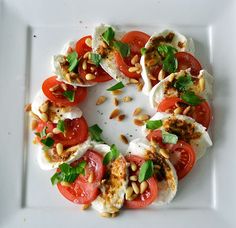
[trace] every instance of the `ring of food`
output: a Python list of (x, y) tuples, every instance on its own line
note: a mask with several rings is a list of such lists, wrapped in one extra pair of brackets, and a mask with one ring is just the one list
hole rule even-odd
[[(53, 75), (43, 81), (42, 88), (36, 95), (32, 103), (26, 106), (26, 111), (30, 111), (32, 130), (35, 134), (34, 143), (38, 145), (39, 150), (37, 156), (40, 167), (45, 170), (56, 169), (51, 179), (52, 184), (57, 186), (62, 196), (74, 203), (83, 205), (83, 210), (91, 206), (105, 217), (115, 217), (122, 207), (133, 209), (143, 208), (153, 205), (161, 206), (171, 202), (177, 191), (178, 181), (186, 177), (194, 169), (197, 162), (207, 151), (212, 144), (208, 131), (212, 118), (211, 106), (213, 78), (202, 66), (194, 55), (194, 46), (192, 40), (175, 31), (165, 30), (150, 36), (142, 31), (129, 31), (121, 36), (121, 32), (108, 25), (101, 24), (94, 29), (94, 34), (83, 37), (77, 41), (66, 44), (61, 53), (53, 57)], [(102, 129), (96, 124), (89, 127), (85, 117), (79, 107), (81, 102), (85, 102), (90, 87), (110, 80), (116, 80), (117, 84), (107, 90), (115, 94), (131, 84), (135, 84), (138, 90), (147, 95), (151, 106), (157, 113), (153, 116), (142, 113), (141, 107), (135, 109), (133, 115), (137, 117), (133, 122), (140, 127), (143, 137), (135, 139), (129, 142), (125, 135), (121, 135), (121, 140), (128, 145), (127, 151), (120, 151), (115, 144), (111, 145), (105, 144), (102, 138)], [(111, 119), (117, 117), (121, 122), (124, 118), (116, 109), (110, 115)], [(106, 100), (106, 96), (100, 96), (95, 105), (102, 105)], [(131, 97), (125, 97), (126, 102), (131, 101)], [(114, 105), (118, 106), (118, 101), (114, 98)]]

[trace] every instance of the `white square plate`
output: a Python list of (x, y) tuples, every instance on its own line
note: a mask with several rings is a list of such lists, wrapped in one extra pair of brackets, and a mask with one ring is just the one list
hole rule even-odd
[[(236, 1), (181, 1), (162, 0), (128, 1), (122, 0), (116, 1), (102, 0), (98, 1), (60, 0), (43, 1), (17, 0), (0, 1), (0, 73), (1, 123), (0, 178), (2, 183), (0, 193), (0, 227), (63, 227), (67, 226), (100, 227), (142, 226), (156, 227), (160, 226), (167, 227), (236, 227), (235, 213), (236, 209), (236, 154), (234, 150), (234, 144), (236, 123), (235, 119), (236, 79), (234, 74), (236, 54), (235, 42), (236, 38)], [(200, 60), (204, 68), (214, 75), (215, 79), (213, 138), (214, 145), (210, 152), (198, 163), (190, 175), (181, 181), (177, 195), (173, 202), (167, 207), (158, 209), (153, 206), (145, 210), (125, 211), (115, 219), (107, 219), (101, 218), (95, 213), (91, 211), (81, 212), (77, 206), (66, 201), (57, 193), (57, 189), (51, 186), (49, 179), (53, 172), (46, 172), (39, 169), (35, 155), (36, 147), (32, 145), (32, 135), (29, 130), (28, 123), (28, 118), (23, 111), (24, 104), (31, 101), (45, 78), (51, 74), (50, 63), (52, 55), (58, 53), (65, 42), (91, 33), (94, 25), (102, 22), (117, 25), (123, 30), (139, 29), (150, 34), (163, 28), (172, 28), (194, 39), (196, 46), (196, 55)], [(87, 101), (81, 107), (90, 125), (97, 123), (103, 128), (105, 140), (109, 143), (116, 142), (121, 149), (125, 151), (125, 146), (118, 142), (118, 136), (120, 132), (127, 133), (130, 139), (138, 137), (141, 133), (130, 123), (131, 118), (119, 125), (114, 122), (105, 122), (113, 105), (108, 106), (104, 109), (93, 105), (98, 95), (105, 93), (105, 88), (114, 83), (113, 81), (91, 88)], [(133, 96), (136, 102), (132, 105), (122, 106), (123, 110), (131, 112), (137, 103), (151, 113), (145, 96), (137, 93), (133, 87), (125, 92)], [(115, 129), (115, 134), (111, 134), (111, 129)]]

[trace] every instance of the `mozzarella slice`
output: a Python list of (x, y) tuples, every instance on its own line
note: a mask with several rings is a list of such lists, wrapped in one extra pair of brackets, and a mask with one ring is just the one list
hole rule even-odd
[[(162, 127), (158, 128), (161, 130), (167, 130), (164, 126), (164, 121), (168, 119), (172, 119), (175, 118), (179, 120), (181, 120), (187, 123), (190, 123), (194, 125), (194, 130), (195, 132), (199, 132), (202, 135), (196, 139), (192, 139), (190, 142), (190, 144), (193, 148), (196, 154), (196, 158), (197, 160), (201, 158), (207, 151), (210, 146), (212, 146), (212, 142), (208, 133), (207, 132), (205, 127), (198, 123), (193, 119), (184, 115), (176, 115), (159, 112), (158, 112), (149, 120), (162, 120), (163, 123)], [(144, 126), (142, 129), (145, 135), (147, 135), (147, 130)]]
[(46, 170), (51, 170), (57, 168), (60, 164), (65, 163), (70, 163), (80, 158), (91, 146), (90, 142), (91, 142), (90, 138), (89, 138), (84, 142), (82, 143), (66, 149), (66, 152), (70, 152), (71, 154), (67, 160), (62, 161), (58, 162), (54, 162), (50, 161), (48, 154), (49, 153), (51, 153), (51, 151), (46, 151), (42, 150), (41, 144), (37, 153), (37, 160), (39, 165), (41, 169)]
[[(115, 59), (114, 50), (112, 49), (110, 49), (106, 57), (101, 59), (100, 63), (101, 67), (113, 78), (118, 81), (120, 81), (124, 84), (125, 84), (129, 83), (129, 79), (120, 71)], [(93, 51), (94, 53), (98, 53), (98, 49), (101, 44), (102, 40), (103, 42), (102, 34), (111, 26), (102, 24), (95, 28), (92, 41), (92, 45)], [(115, 35), (115, 39), (120, 39), (119, 34), (116, 30)], [(115, 31), (114, 27), (113, 30)]]
[[(168, 95), (166, 95), (167, 87), (169, 81), (173, 76), (173, 74), (171, 74), (168, 76), (153, 87), (150, 92), (149, 97), (149, 101), (152, 108), (157, 108), (158, 104), (165, 98), (167, 97), (178, 96), (179, 98), (177, 90), (173, 87), (172, 88), (168, 88)], [(209, 101), (210, 101), (212, 97), (213, 85), (213, 76), (209, 74), (206, 70), (200, 70), (198, 78), (202, 77), (204, 79), (205, 83), (205, 88), (202, 92), (199, 85), (200, 84), (194, 85), (191, 88), (192, 92), (193, 91), (198, 95)], [(190, 73), (190, 69), (187, 69), (187, 70), (179, 72), (180, 73), (174, 73), (174, 77), (178, 76), (178, 74), (187, 74), (191, 75)]]
[[(57, 123), (59, 121), (57, 120), (74, 119), (79, 118), (82, 116), (82, 112), (79, 107), (74, 106), (65, 108), (63, 107), (51, 106), (50, 109), (50, 114), (49, 118), (53, 123)], [(36, 95), (31, 105), (32, 111), (35, 114), (41, 119), (42, 119), (42, 114), (40, 111), (40, 106), (47, 101), (48, 101), (48, 99), (41, 90), (36, 94)]]
[[(171, 202), (175, 196), (177, 191), (178, 181), (178, 180), (175, 169), (168, 159), (162, 159), (163, 162), (161, 163), (163, 168), (165, 171), (166, 178), (160, 181), (158, 181), (158, 197), (154, 203), (155, 205), (160, 206)], [(144, 138), (138, 138), (131, 141), (128, 148), (127, 153), (145, 158), (145, 159), (149, 159), (150, 153), (150, 146), (151, 146), (148, 140)], [(158, 153), (159, 149), (157, 146), (157, 150), (156, 153)], [(149, 151), (148, 153), (146, 152)]]
[(65, 74), (64, 76), (63, 70), (60, 63), (63, 61), (65, 56), (66, 56), (68, 48), (71, 47), (72, 49), (76, 49), (75, 48), (76, 41), (68, 41), (64, 46), (61, 52), (62, 53), (58, 55), (54, 55), (52, 59), (52, 67), (53, 73), (57, 76), (57, 80), (60, 81), (62, 81), (66, 83), (74, 86), (87, 87), (93, 86), (97, 84), (98, 83), (94, 82), (84, 81), (86, 83), (82, 84), (77, 82), (68, 82), (65, 78)]
[[(164, 37), (168, 36), (168, 34), (172, 33), (175, 35), (174, 36), (171, 42), (165, 43), (166, 42), (161, 42), (161, 44), (165, 44), (170, 45), (174, 47), (179, 51), (182, 51), (194, 53), (194, 44), (192, 39), (187, 39), (186, 37), (179, 33), (175, 31), (171, 30), (165, 30), (159, 33), (156, 33), (152, 36), (150, 38), (148, 42), (146, 43), (145, 48), (147, 49), (151, 48), (153, 44), (153, 40), (154, 40), (159, 37), (163, 36)], [(143, 54), (141, 58), (140, 63), (142, 67), (142, 73), (141, 73), (144, 83), (143, 90), (142, 90), (144, 94), (148, 95), (152, 87), (152, 85), (148, 75), (150, 71), (149, 67), (147, 67), (146, 62), (146, 54)]]

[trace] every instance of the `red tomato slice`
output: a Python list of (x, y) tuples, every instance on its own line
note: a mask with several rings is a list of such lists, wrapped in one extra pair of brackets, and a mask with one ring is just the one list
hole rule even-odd
[(195, 163), (195, 153), (191, 145), (185, 142), (180, 140), (175, 144), (166, 144), (162, 143), (162, 135), (161, 130), (155, 130), (148, 134), (147, 138), (150, 142), (151, 139), (157, 140), (156, 141), (162, 149), (163, 148), (168, 149), (170, 154), (170, 159), (169, 159), (175, 168), (177, 173), (178, 178), (179, 180), (186, 176), (192, 169)]
[(84, 55), (86, 53), (92, 51), (92, 48), (88, 46), (87, 45), (85, 42), (86, 39), (88, 38), (92, 39), (92, 36), (88, 35), (89, 36), (86, 36), (77, 41), (76, 45), (75, 50), (78, 54), (79, 57), (80, 55), (80, 57)]
[[(85, 99), (87, 95), (87, 89), (83, 87), (79, 87), (75, 88), (73, 86), (66, 84), (67, 88), (67, 91), (75, 91), (74, 101), (72, 102), (71, 102), (62, 94), (64, 91), (60, 86), (61, 84), (65, 84), (66, 83), (62, 82), (56, 80), (56, 76), (53, 76), (48, 78), (43, 82), (42, 88), (44, 95), (47, 96), (49, 100), (53, 102), (59, 106), (75, 106), (77, 105)], [(59, 86), (58, 88), (55, 92), (49, 91), (51, 90), (49, 89), (53, 87), (57, 85)], [(57, 93), (59, 94), (54, 94)]]
[[(97, 152), (96, 151), (88, 150), (83, 157), (82, 156), (79, 160), (72, 163), (71, 166), (75, 166), (84, 159), (87, 163), (85, 170), (86, 174), (85, 176), (82, 175), (78, 176), (76, 180), (69, 186), (64, 186), (59, 183), (57, 185), (60, 192), (65, 198), (73, 202), (73, 203), (82, 204), (88, 204), (95, 200), (99, 193), (98, 185), (104, 175), (105, 169), (102, 162), (103, 161), (103, 157)], [(91, 173), (92, 171), (94, 174), (94, 179), (92, 183), (88, 183), (88, 177)]]
[(191, 68), (191, 74), (196, 76), (199, 75), (199, 71), (202, 69), (201, 65), (197, 59), (194, 56), (189, 53), (185, 52), (179, 52), (174, 55), (176, 56), (178, 63), (178, 70), (176, 71), (184, 70), (190, 68)]
[[(142, 194), (138, 196), (138, 197), (131, 201), (127, 200), (125, 202), (125, 206), (128, 208), (136, 209), (140, 208), (144, 208), (151, 204), (157, 197), (158, 195), (158, 185), (157, 180), (153, 177), (152, 177), (147, 180), (148, 186), (147, 190)], [(134, 162), (139, 168), (145, 160), (142, 158), (138, 156), (133, 155), (129, 155), (125, 157), (128, 162)], [(130, 170), (130, 175), (137, 175), (137, 172), (135, 173)]]
[(82, 143), (88, 138), (88, 126), (86, 121), (84, 117), (80, 117), (82, 118), (77, 118), (72, 120), (68, 119), (65, 120), (65, 137), (63, 133), (53, 135), (53, 140), (54, 138), (55, 143), (59, 143), (63, 144), (64, 147), (68, 147), (73, 146), (77, 144)]
[(131, 64), (131, 59), (136, 55), (138, 55), (138, 62), (140, 61), (141, 53), (140, 54), (140, 49), (145, 46), (146, 42), (149, 40), (150, 36), (145, 33), (138, 31), (132, 31), (127, 33), (122, 37), (121, 41), (125, 43), (129, 44), (130, 48), (130, 52), (131, 52), (129, 57), (123, 58), (117, 51), (115, 54), (116, 61), (119, 68), (121, 72), (125, 74), (127, 77), (131, 78), (135, 78), (137, 79), (141, 77), (141, 76), (140, 72), (139, 74), (135, 72), (129, 72), (129, 68), (133, 66), (135, 66)]
[[(205, 101), (196, 106), (194, 106), (194, 111), (187, 114), (187, 116), (189, 116), (196, 120), (197, 122), (201, 124), (205, 127), (208, 128), (212, 117), (211, 112), (211, 110), (207, 102)], [(173, 113), (173, 112), (176, 107), (175, 105), (177, 101), (178, 102), (185, 103), (184, 101), (177, 97), (170, 97), (168, 98), (164, 98), (158, 106), (157, 111), (160, 112), (165, 112), (168, 110), (169, 113)]]

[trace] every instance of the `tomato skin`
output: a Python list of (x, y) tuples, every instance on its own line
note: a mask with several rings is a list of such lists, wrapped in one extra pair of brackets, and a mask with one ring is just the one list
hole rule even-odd
[(177, 57), (178, 65), (178, 70), (176, 71), (184, 70), (188, 68), (192, 68), (191, 69), (190, 73), (195, 76), (199, 75), (199, 72), (202, 68), (201, 64), (199, 62), (194, 56), (189, 53), (185, 52), (179, 52), (175, 54), (176, 59)]
[(92, 48), (88, 46), (87, 45), (85, 42), (85, 41), (87, 38), (92, 39), (92, 36), (90, 35), (86, 35), (88, 36), (85, 36), (78, 40), (75, 47), (75, 51), (79, 54), (77, 55), (81, 57), (86, 53), (92, 51)]
[[(135, 209), (144, 208), (151, 204), (157, 197), (158, 195), (158, 185), (157, 180), (153, 177), (152, 177), (147, 180), (148, 186), (147, 190), (145, 190), (145, 192), (137, 197), (133, 200), (129, 201), (130, 200), (126, 200), (124, 204), (126, 208), (130, 208)], [(133, 162), (139, 167), (146, 161), (142, 158), (138, 156), (133, 155), (129, 155), (125, 157), (128, 162)], [(137, 176), (137, 173), (136, 174)]]
[[(61, 106), (75, 106), (79, 104), (77, 103), (83, 102), (87, 95), (87, 89), (83, 87), (77, 87), (76, 89), (72, 86), (67, 84), (67, 91), (75, 91), (75, 95), (74, 100), (73, 102), (70, 102), (67, 98), (62, 95), (54, 95), (53, 92), (50, 91), (50, 87), (51, 88), (56, 85), (65, 84), (64, 82), (57, 81), (56, 79), (57, 77), (55, 76), (53, 76), (48, 78), (43, 82), (42, 87), (43, 92), (48, 99), (56, 104), (56, 105)], [(63, 88), (59, 88), (58, 91), (59, 92), (63, 92), (65, 91), (61, 89)]]
[[(205, 101), (196, 106), (194, 106), (194, 111), (192, 112), (187, 113), (187, 116), (189, 116), (196, 120), (197, 122), (201, 124), (205, 127), (208, 128), (211, 121), (212, 115), (211, 109), (207, 101)], [(176, 102), (186, 103), (183, 100), (177, 97), (169, 97), (163, 99), (158, 106), (157, 111), (160, 112), (166, 112), (168, 109), (168, 112), (173, 113), (173, 112), (176, 107)]]

